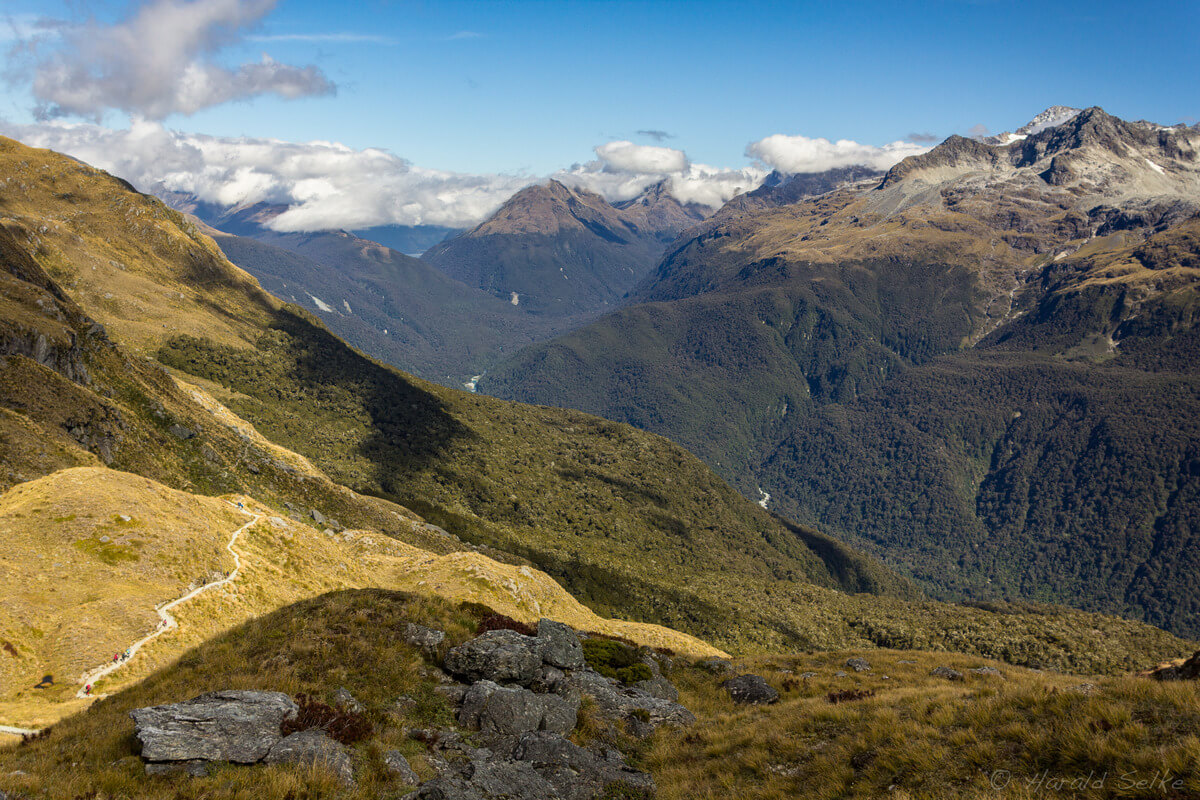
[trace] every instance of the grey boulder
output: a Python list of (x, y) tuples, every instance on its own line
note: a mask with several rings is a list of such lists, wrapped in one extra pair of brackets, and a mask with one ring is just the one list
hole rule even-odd
[(403, 800), (561, 800), (561, 795), (528, 763), (509, 761), (483, 762), (471, 762), (460, 772), (441, 776), (424, 784), (415, 792), (406, 796)]
[(856, 673), (859, 672), (870, 671), (871, 667), (868, 661), (861, 657), (851, 657), (846, 662), (846, 667), (853, 669)]
[(421, 782), (419, 777), (412, 768), (407, 759), (398, 750), (388, 750), (383, 757), (383, 762), (390, 775), (404, 784), (411, 786), (419, 786)]
[(545, 664), (562, 669), (579, 669), (584, 667), (584, 653), (578, 636), (573, 629), (566, 625), (544, 617), (538, 621), (537, 638), (541, 645), (542, 660)]
[(489, 680), (501, 683), (514, 683), (527, 686), (535, 679), (542, 665), (542, 642), (537, 638), (526, 636), (515, 631), (504, 629), (489, 631), (452, 649), (447, 653), (444, 664), (447, 671), (470, 681)]
[(551, 694), (537, 694), (526, 689), (502, 687), (491, 681), (479, 681), (470, 688), (464, 697), (458, 719), (460, 724), (489, 736), (507, 736), (533, 731), (549, 731), (568, 734), (575, 727), (579, 705), (578, 696), (573, 700)]
[(931, 676), (944, 678), (953, 681), (959, 681), (963, 680), (963, 674), (957, 670), (944, 666), (940, 666), (929, 670)]
[(749, 674), (727, 679), (722, 685), (736, 704), (772, 704), (779, 701), (779, 693), (760, 676)]
[(282, 737), (280, 731), (283, 721), (294, 716), (298, 710), (296, 704), (284, 693), (262, 691), (229, 690), (208, 693), (182, 703), (135, 709), (129, 713), (135, 723), (135, 736), (141, 741), (143, 758), (152, 762), (201, 760), (254, 763), (262, 759)]

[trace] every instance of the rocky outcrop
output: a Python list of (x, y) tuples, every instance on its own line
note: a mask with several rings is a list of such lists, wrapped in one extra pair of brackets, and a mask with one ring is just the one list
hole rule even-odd
[(614, 679), (609, 679), (589, 669), (569, 674), (566, 678), (566, 685), (589, 697), (594, 701), (601, 716), (613, 722), (623, 721), (634, 735), (647, 736), (660, 725), (687, 726), (695, 723), (695, 716), (685, 707), (677, 703), (655, 696), (644, 690), (622, 684)]
[(954, 681), (961, 681), (964, 677), (962, 673), (955, 669), (944, 666), (939, 666), (930, 670), (930, 675), (934, 677), (939, 677)]
[(542, 644), (538, 639), (509, 630), (491, 630), (447, 652), (444, 664), (447, 672), (470, 681), (488, 680), (500, 683), (512, 683), (527, 686), (534, 680), (543, 664), (542, 655)]
[(566, 734), (575, 728), (580, 701), (578, 696), (568, 699), (552, 694), (541, 694), (519, 687), (506, 688), (486, 680), (475, 683), (466, 693), (458, 717), (459, 723), (465, 727), (480, 731), (487, 736), (506, 736), (535, 731), (547, 731)]
[(493, 750), (472, 752), (473, 757), (466, 761), (448, 762), (442, 774), (405, 798), (411, 800), (593, 800), (601, 797), (649, 795), (656, 791), (653, 778), (628, 766), (622, 754), (610, 748), (583, 748), (554, 732), (531, 732), (497, 741)]
[(130, 714), (135, 723), (135, 735), (141, 743), (143, 758), (149, 762), (221, 761), (247, 764), (261, 761), (282, 738), (281, 727), (284, 720), (295, 716), (299, 708), (287, 695), (277, 692), (229, 690), (208, 693), (182, 703), (135, 709)]
[(1161, 681), (1192, 680), (1200, 680), (1200, 651), (1198, 651), (1187, 659), (1164, 664), (1146, 673), (1141, 673), (1145, 676)]
[(542, 661), (547, 665), (562, 669), (579, 669), (584, 667), (585, 663), (584, 653), (578, 635), (569, 627), (562, 623), (543, 618), (538, 622), (537, 639), (540, 644)]
[(388, 750), (383, 757), (384, 765), (390, 776), (401, 783), (412, 786), (417, 786), (422, 782), (403, 754), (396, 750)]

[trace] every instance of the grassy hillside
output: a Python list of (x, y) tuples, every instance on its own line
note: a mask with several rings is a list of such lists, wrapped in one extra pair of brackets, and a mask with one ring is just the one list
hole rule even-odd
[[(1162, 793), (1118, 791), (1118, 776), (1136, 772), (1143, 780), (1164, 769), (1183, 782), (1175, 796), (1186, 797), (1200, 790), (1196, 764), (1200, 711), (1192, 684), (1160, 684), (1138, 678), (1085, 678), (1028, 671), (985, 660), (938, 653), (853, 651), (817, 654), (789, 653), (741, 661), (739, 667), (762, 675), (783, 694), (775, 706), (734, 707), (715, 676), (678, 657), (669, 673), (699, 723), (681, 731), (663, 728), (643, 743), (621, 742), (634, 765), (653, 773), (662, 800), (741, 797), (771, 800), (796, 797), (843, 798), (1028, 798), (1048, 795), (1027, 783), (1043, 773), (1058, 781), (1107, 771), (1111, 779), (1102, 790), (1071, 793), (1079, 797), (1161, 797)], [(0, 752), (3, 789), (51, 798), (135, 796), (149, 798), (259, 797), (366, 798), (402, 793), (382, 767), (382, 753), (399, 748), (423, 778), (433, 776), (424, 745), (404, 737), (406, 727), (449, 726), (452, 713), (421, 656), (392, 633), (409, 622), (443, 628), (451, 646), (472, 635), (483, 609), (390, 592), (348, 590), (305, 601), (242, 625), (185, 654), (168, 668), (55, 726), (46, 738)], [(147, 778), (132, 748), (130, 708), (185, 700), (205, 691), (236, 688), (305, 692), (326, 700), (343, 685), (363, 704), (376, 729), (373, 738), (352, 748), (360, 784), (349, 791), (323, 773), (285, 768), (226, 768), (199, 779)], [(867, 656), (873, 670), (836, 677), (849, 656)], [(874, 691), (873, 697), (834, 705), (826, 697), (831, 691)], [(962, 670), (966, 680), (952, 682), (928, 673), (940, 665)], [(999, 667), (1001, 676), (965, 672), (983, 666)], [(404, 710), (393, 705), (402, 693), (416, 702)]]
[[(1200, 708), (1193, 685), (1156, 683), (1143, 678), (1088, 679), (1027, 671), (988, 661), (932, 653), (879, 652), (781, 656), (754, 660), (744, 666), (783, 690), (777, 706), (735, 707), (713, 677), (698, 670), (677, 670), (682, 702), (696, 711), (702, 723), (695, 730), (662, 735), (649, 746), (643, 762), (657, 779), (661, 800), (715, 800), (732, 796), (760, 800), (894, 797), (904, 800), (953, 800), (983, 798), (1035, 798), (1186, 797), (1200, 792)], [(867, 656), (873, 670), (834, 677), (851, 655)], [(867, 699), (830, 703), (830, 692), (873, 692)], [(930, 675), (935, 667), (950, 667), (965, 675), (961, 682)], [(999, 676), (970, 673), (980, 667), (999, 668)], [(814, 679), (797, 679), (804, 672), (816, 672)]]
[[(546, 615), (578, 627), (699, 656), (720, 653), (707, 644), (663, 627), (599, 618), (539, 570), (500, 563), (474, 552), (437, 554), (371, 531), (323, 532), (320, 525), (297, 522), (245, 497), (211, 498), (179, 492), (139, 476), (104, 468), (75, 468), (19, 485), (0, 496), (0, 529), (5, 537), (0, 577), (7, 589), (0, 615), (0, 637), (7, 645), (1, 665), (0, 721), (27, 726), (46, 724), (89, 703), (76, 698), (78, 676), (104, 663), (158, 626), (156, 607), (226, 575), (235, 564), (226, 546), (233, 532), (260, 515), (262, 520), (243, 532), (234, 546), (243, 566), (235, 582), (198, 596), (172, 611), (180, 626), (153, 640), (125, 668), (97, 683), (96, 691), (107, 693), (131, 684), (178, 656), (181, 652), (239, 624), (295, 602), (333, 590), (371, 587), (409, 591), (454, 602), (479, 602), (527, 623)], [(56, 679), (53, 688), (33, 688), (47, 673)], [(249, 513), (238, 512), (231, 503), (243, 500)], [(410, 522), (414, 534), (422, 523)]]

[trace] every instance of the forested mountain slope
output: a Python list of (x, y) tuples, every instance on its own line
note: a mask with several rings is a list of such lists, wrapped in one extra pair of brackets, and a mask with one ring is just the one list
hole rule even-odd
[(502, 397), (586, 410), (659, 432), (689, 447), (751, 497), (762, 487), (780, 511), (855, 541), (944, 597), (1031, 596), (1148, 619), (1180, 632), (1197, 633), (1195, 530), (1200, 516), (1198, 462), (1195, 310), (1200, 269), (1200, 131), (1118, 119), (1090, 108), (1059, 124), (997, 145), (953, 136), (931, 152), (902, 161), (878, 183), (845, 187), (794, 204), (725, 210), (674, 246), (636, 295), (640, 302), (558, 340), (530, 348), (489, 374), (480, 387)]

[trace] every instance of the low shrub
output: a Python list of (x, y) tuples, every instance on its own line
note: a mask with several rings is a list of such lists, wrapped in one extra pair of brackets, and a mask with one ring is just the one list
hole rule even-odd
[(536, 636), (537, 631), (535, 627), (498, 613), (491, 613), (481, 619), (476, 631), (476, 636), (491, 630), (500, 630), (505, 629), (515, 631), (527, 636)]
[(602, 675), (619, 680), (626, 685), (653, 678), (653, 671), (638, 659), (638, 648), (609, 639), (589, 638), (583, 642), (585, 660), (590, 667)]
[(334, 707), (311, 696), (302, 693), (295, 698), (300, 710), (295, 717), (285, 720), (280, 728), (284, 736), (301, 731), (313, 729), (321, 730), (330, 737), (344, 744), (349, 744), (366, 739), (374, 733), (374, 727), (364, 714), (341, 707)]

